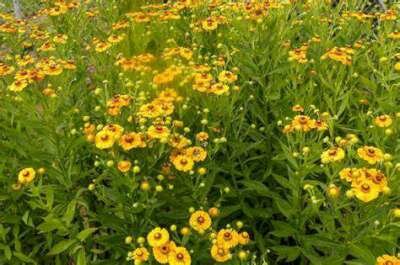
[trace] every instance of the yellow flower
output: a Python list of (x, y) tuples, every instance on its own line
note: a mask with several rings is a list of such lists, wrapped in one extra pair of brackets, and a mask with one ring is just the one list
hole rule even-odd
[(355, 144), (359, 141), (358, 137), (354, 134), (347, 134), (346, 136), (346, 140), (351, 144)]
[(204, 211), (199, 210), (197, 211), (196, 211), (190, 216), (189, 223), (191, 227), (195, 230), (200, 233), (204, 233), (205, 230), (209, 229), (212, 223), (211, 219), (208, 213)]
[(33, 181), (36, 175), (36, 173), (34, 169), (32, 168), (23, 168), (18, 174), (18, 182), (21, 184), (27, 184)]
[(146, 147), (146, 141), (145, 136), (141, 133), (137, 133), (134, 132), (130, 133), (122, 135), (119, 141), (119, 145), (126, 151), (130, 150), (134, 148), (142, 148)]
[(209, 209), (208, 212), (211, 217), (216, 217), (218, 216), (220, 212), (218, 208), (217, 207), (213, 207)]
[(374, 120), (375, 125), (377, 125), (379, 127), (384, 128), (388, 127), (392, 124), (392, 120), (390, 116), (388, 115), (381, 115), (377, 117)]
[(214, 244), (211, 248), (211, 255), (214, 260), (218, 262), (225, 262), (229, 260), (232, 256), (228, 248), (225, 248), (216, 244)]
[(388, 37), (392, 39), (400, 39), (400, 32), (393, 32), (389, 34), (388, 33)]
[(141, 248), (137, 248), (132, 252), (132, 256), (134, 260), (134, 261), (139, 262), (143, 262), (148, 260), (149, 258), (149, 253), (147, 249), (143, 247), (139, 247)]
[(400, 259), (394, 256), (384, 255), (377, 258), (377, 262), (376, 265), (400, 265)]
[(296, 115), (293, 120), (291, 124), (291, 127), (298, 131), (308, 132), (309, 131), (314, 128), (314, 120), (312, 120), (309, 116), (303, 115)]
[(386, 176), (379, 170), (371, 168), (372, 169), (366, 169), (364, 170), (364, 174), (365, 178), (372, 182), (380, 192), (384, 192), (388, 185)]
[(113, 134), (108, 131), (103, 130), (99, 132), (98, 132), (95, 137), (95, 144), (97, 148), (102, 149), (106, 149), (110, 148), (114, 145), (115, 139), (113, 135)]
[(354, 52), (351, 48), (341, 47), (334, 47), (322, 56), (321, 55), (321, 60), (326, 60), (324, 59), (329, 58), (333, 60), (338, 61), (344, 65), (351, 65), (352, 63), (352, 56), (351, 56)]
[(18, 80), (14, 81), (11, 85), (10, 84), (8, 88), (10, 91), (17, 92), (21, 92), (28, 84), (28, 82), (24, 80)]
[(140, 107), (139, 110), (138, 114), (141, 116), (148, 118), (155, 118), (161, 115), (162, 113), (162, 111), (159, 105), (152, 103), (147, 103), (149, 104), (145, 104)]
[(357, 184), (357, 186), (353, 187), (352, 190), (353, 191), (355, 196), (360, 200), (364, 202), (369, 202), (375, 199), (379, 196), (379, 191), (378, 187), (369, 181), (365, 179), (363, 181)]
[(168, 231), (164, 228), (157, 227), (152, 230), (152, 232), (151, 230), (147, 236), (147, 240), (150, 246), (155, 247), (160, 247), (166, 244), (169, 240), (169, 235)]
[(120, 125), (116, 124), (110, 124), (106, 126), (101, 130), (111, 133), (113, 135), (114, 139), (119, 139), (121, 136), (124, 130)]
[(117, 163), (119, 164), (117, 166), (119, 171), (123, 172), (124, 173), (129, 171), (131, 167), (131, 162), (126, 160), (124, 160)]
[(191, 263), (191, 257), (189, 253), (185, 247), (177, 247), (172, 251), (170, 253), (168, 259), (170, 265), (190, 265)]
[(217, 244), (224, 247), (225, 248), (231, 248), (237, 246), (239, 242), (238, 236), (239, 238), (239, 236), (236, 230), (232, 229), (221, 229), (217, 234)]
[(121, 42), (124, 38), (125, 37), (122, 33), (121, 35), (112, 35), (107, 38), (107, 41), (111, 43), (117, 43)]
[(64, 34), (56, 34), (58, 35), (54, 36), (53, 40), (55, 43), (64, 44), (67, 42), (68, 36)]
[(177, 134), (172, 135), (169, 139), (169, 144), (173, 147), (177, 149), (181, 149), (185, 147), (190, 144), (190, 140), (187, 138), (181, 135), (176, 133)]
[(383, 161), (384, 154), (383, 153), (381, 150), (375, 147), (369, 146), (363, 146), (365, 147), (358, 148), (357, 152), (360, 158), (366, 161), (370, 164), (372, 165), (377, 163)]
[(175, 250), (176, 246), (174, 242), (172, 241), (170, 241), (165, 244), (159, 247), (154, 247), (153, 250), (153, 254), (156, 261), (162, 264), (164, 264), (168, 263), (168, 258), (170, 253)]
[(30, 71), (33, 71), (31, 70), (21, 69), (15, 73), (15, 80), (20, 80), (20, 81), (24, 80), (28, 80), (29, 79)]
[(397, 62), (394, 67), (396, 71), (400, 71), (400, 62)]
[(237, 79), (237, 75), (236, 75), (229, 71), (222, 71), (218, 76), (219, 81), (220, 81), (224, 83), (232, 83), (236, 81)]
[(53, 76), (60, 75), (63, 71), (63, 69), (61, 65), (56, 63), (50, 63), (50, 64), (45, 66), (44, 71), (45, 74), (48, 75)]
[(360, 177), (360, 170), (356, 168), (343, 168), (339, 173), (340, 179), (345, 180), (348, 182), (351, 182), (358, 177)]
[(111, 47), (111, 44), (106, 42), (100, 42), (98, 43), (97, 43), (95, 47), (95, 51), (101, 53), (107, 50)]
[(208, 133), (204, 132), (200, 132), (196, 134), (196, 140), (200, 142), (202, 142), (207, 141), (209, 137)]
[(322, 153), (321, 158), (321, 162), (325, 164), (328, 163), (340, 161), (344, 159), (345, 155), (345, 153), (343, 149), (339, 147), (333, 147), (328, 150)]
[(212, 85), (210, 89), (211, 89), (211, 92), (217, 95), (220, 95), (225, 94), (229, 92), (229, 86), (225, 84), (221, 83), (216, 83)]
[(316, 130), (317, 128), (317, 131), (324, 131), (328, 129), (328, 125), (325, 121), (321, 120), (315, 120), (313, 124), (313, 126)]
[(210, 17), (206, 19), (201, 22), (202, 28), (207, 31), (210, 31), (215, 30), (218, 26), (218, 22), (217, 20)]
[(0, 76), (3, 76), (11, 74), (15, 69), (13, 66), (10, 66), (0, 62)]
[(192, 170), (194, 165), (194, 161), (189, 157), (185, 155), (177, 155), (172, 161), (172, 162), (177, 170), (185, 172)]
[(292, 111), (299, 112), (304, 112), (304, 107), (298, 104), (297, 104), (292, 107)]
[(207, 155), (207, 151), (206, 151), (201, 147), (189, 147), (191, 148), (187, 148), (186, 151), (187, 156), (189, 156), (193, 161), (198, 162), (203, 161), (206, 159)]
[(338, 187), (334, 184), (330, 184), (327, 189), (327, 194), (330, 198), (335, 199), (339, 197), (340, 195), (340, 188)]
[(239, 244), (244, 245), (248, 244), (250, 241), (250, 236), (246, 231), (242, 231), (244, 232), (239, 233), (239, 237), (238, 238)]
[(159, 125), (155, 125), (157, 126), (150, 126), (147, 131), (149, 137), (157, 139), (164, 139), (168, 137), (170, 135), (170, 131), (167, 127)]

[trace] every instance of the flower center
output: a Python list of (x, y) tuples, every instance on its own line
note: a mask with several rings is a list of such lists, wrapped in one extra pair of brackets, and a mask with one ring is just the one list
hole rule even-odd
[(370, 186), (367, 184), (363, 184), (361, 187), (362, 191), (366, 193), (370, 191)]
[(224, 249), (220, 248), (219, 248), (217, 252), (219, 254), (217, 255), (223, 256), (225, 253)]
[(161, 239), (162, 236), (161, 233), (155, 233), (154, 238), (157, 239)]
[(225, 232), (224, 234), (224, 238), (227, 239), (229, 239), (229, 241), (232, 237), (231, 233), (229, 232)]
[(367, 155), (370, 156), (374, 156), (375, 154), (375, 150), (370, 148), (368, 149), (367, 150)]
[(335, 149), (333, 150), (331, 150), (328, 152), (330, 156), (335, 156), (337, 154), (337, 150)]
[(164, 246), (161, 248), (161, 252), (165, 254), (169, 253), (169, 247), (168, 246)]
[(199, 216), (197, 219), (197, 220), (199, 224), (203, 224), (205, 222), (205, 218), (203, 216)]

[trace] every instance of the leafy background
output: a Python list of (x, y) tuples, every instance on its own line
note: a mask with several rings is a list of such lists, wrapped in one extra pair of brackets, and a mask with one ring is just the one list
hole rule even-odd
[[(208, 173), (204, 179), (205, 187), (200, 189), (184, 178), (178, 178), (173, 192), (162, 192), (157, 198), (138, 192), (138, 187), (115, 170), (93, 166), (95, 161), (106, 159), (81, 137), (70, 132), (80, 124), (82, 115), (93, 111), (98, 102), (91, 90), (107, 79), (114, 93), (126, 90), (118, 77), (119, 69), (113, 66), (115, 57), (86, 53), (81, 42), (88, 42), (93, 36), (107, 36), (107, 26), (121, 18), (125, 12), (139, 8), (145, 1), (93, 1), (101, 13), (94, 21), (86, 18), (83, 11), (47, 20), (51, 30), (64, 33), (74, 39), (58, 55), (75, 58), (78, 68), (76, 72), (51, 80), (55, 87), (60, 86), (57, 99), (50, 101), (33, 89), (20, 94), (21, 100), (16, 102), (6, 91), (6, 81), (1, 83), (0, 112), (0, 206), (0, 264), (124, 264), (128, 247), (123, 240), (129, 234), (143, 235), (154, 225), (186, 224), (189, 207), (220, 205), (221, 215), (217, 222), (222, 225), (241, 219), (252, 234), (254, 251), (258, 257), (255, 263), (282, 264), (374, 264), (377, 256), (398, 251), (400, 224), (389, 212), (399, 204), (399, 175), (390, 167), (392, 194), (366, 204), (342, 197), (333, 201), (324, 193), (331, 179), (319, 165), (319, 155), (326, 147), (318, 136), (285, 136), (277, 124), (294, 115), (290, 108), (297, 103), (306, 106), (314, 105), (322, 111), (327, 111), (336, 117), (328, 134), (332, 138), (355, 132), (363, 143), (379, 146), (393, 155), (394, 164), (399, 158), (398, 121), (393, 129), (395, 134), (387, 136), (376, 128), (369, 128), (372, 119), (367, 112), (393, 114), (399, 110), (398, 74), (393, 67), (398, 44), (385, 37), (398, 28), (397, 22), (380, 22), (379, 27), (353, 20), (343, 22), (339, 17), (347, 10), (360, 10), (365, 1), (348, 1), (333, 9), (322, 1), (310, 7), (300, 2), (287, 8), (275, 10), (261, 23), (254, 23), (250, 32), (246, 21), (237, 20), (209, 34), (190, 31), (191, 14), (184, 14), (182, 20), (165, 23), (154, 22), (151, 34), (137, 39), (147, 29), (142, 26), (130, 28), (127, 42), (118, 50), (128, 56), (144, 52), (160, 53), (165, 46), (164, 40), (173, 38), (178, 45), (190, 47), (196, 42), (198, 55), (223, 54), (227, 59), (228, 67), (239, 67), (240, 92), (219, 100), (195, 94), (190, 96), (193, 106), (210, 109), (210, 123), (223, 129), (227, 142), (214, 148), (207, 162)], [(362, 38), (364, 47), (357, 52), (350, 67), (319, 60), (328, 47), (350, 45)], [(288, 61), (288, 51), (282, 48), (283, 41), (289, 41), (295, 48), (316, 35), (322, 39), (319, 45), (310, 47), (309, 56), (312, 63), (300, 66)], [(45, 167), (48, 172), (33, 185), (18, 193), (11, 189), (18, 171), (24, 166)], [(22, 48), (6, 35), (0, 35), (2, 47), (12, 47), (12, 56), (21, 53)], [(200, 129), (199, 117), (193, 119), (190, 110), (180, 115), (193, 131)], [(306, 145), (313, 149), (307, 160), (295, 159), (292, 154)], [(91, 192), (86, 187), (95, 178), (110, 178), (110, 182)], [(21, 1), (25, 14), (49, 4)], [(305, 184), (313, 184), (318, 203), (311, 203), (310, 193), (303, 189)], [(193, 11), (197, 17), (206, 17), (208, 10)], [(332, 18), (332, 23), (318, 23), (320, 17)], [(391, 58), (387, 64), (378, 61), (382, 56)], [(88, 65), (95, 65), (95, 74), (88, 73)], [(360, 105), (359, 100), (368, 98), (369, 106)], [(314, 69), (317, 75), (309, 74)]]

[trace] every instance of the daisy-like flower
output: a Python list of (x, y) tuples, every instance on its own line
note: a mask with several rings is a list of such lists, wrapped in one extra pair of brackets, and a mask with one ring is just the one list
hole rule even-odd
[(211, 248), (211, 255), (214, 260), (218, 262), (225, 262), (231, 259), (232, 257), (232, 256), (228, 248), (225, 248), (221, 245), (214, 244)]
[(225, 248), (232, 248), (238, 245), (239, 241), (239, 236), (236, 230), (232, 229), (221, 229), (217, 234), (217, 244)]
[(128, 151), (134, 148), (142, 148), (146, 147), (146, 142), (145, 135), (141, 133), (138, 133), (133, 132), (126, 134), (122, 135), (120, 139), (119, 140), (119, 145), (126, 151)]
[(205, 231), (211, 227), (212, 222), (210, 217), (208, 213), (204, 211), (199, 210), (194, 212), (193, 212), (190, 217), (189, 222), (190, 226), (196, 231), (200, 233), (204, 233)]
[(158, 125), (154, 126), (150, 126), (147, 131), (147, 133), (149, 136), (149, 137), (157, 139), (167, 139), (170, 134), (170, 130), (166, 127), (161, 125)]
[(194, 165), (194, 161), (189, 157), (186, 155), (177, 155), (172, 161), (173, 164), (177, 170), (185, 172), (192, 170)]
[(371, 146), (365, 146), (360, 148), (359, 149), (358, 147), (357, 152), (360, 158), (366, 161), (370, 164), (373, 165), (379, 162), (383, 161), (384, 154), (383, 153), (381, 149)]
[(400, 265), (400, 259), (394, 256), (386, 255), (384, 255), (377, 258), (377, 261), (376, 265)]
[(168, 262), (168, 258), (170, 253), (176, 249), (176, 244), (172, 241), (170, 241), (165, 244), (159, 247), (154, 247), (153, 250), (153, 254), (156, 261), (162, 264), (167, 264)]
[(168, 231), (164, 228), (157, 227), (150, 231), (147, 236), (147, 240), (150, 246), (155, 247), (160, 247), (166, 244), (169, 240), (169, 235)]
[(191, 257), (189, 253), (185, 247), (176, 247), (174, 250), (169, 253), (169, 255), (168, 260), (170, 265), (190, 265), (191, 263)]
[(384, 128), (389, 127), (392, 123), (393, 122), (391, 117), (388, 115), (379, 115), (381, 116), (377, 116), (374, 120), (375, 125), (379, 127)]
[(147, 261), (149, 258), (149, 253), (147, 249), (143, 247), (138, 247), (140, 248), (136, 248), (132, 253), (132, 257), (135, 262), (139, 262), (138, 263)]
[(118, 170), (124, 173), (128, 172), (130, 170), (131, 166), (132, 165), (130, 161), (124, 160), (117, 163), (119, 164), (117, 166)]
[(247, 245), (250, 241), (250, 236), (248, 232), (244, 231), (240, 233), (239, 234), (238, 240), (240, 245)]
[(32, 168), (23, 168), (18, 174), (18, 182), (21, 184), (27, 184), (31, 182), (35, 179), (36, 173), (34, 169)]
[(345, 153), (343, 149), (339, 147), (333, 147), (328, 150), (322, 153), (321, 156), (321, 162), (325, 164), (333, 162), (335, 162), (343, 160), (345, 156)]
[(102, 149), (106, 149), (110, 148), (114, 145), (115, 139), (113, 134), (109, 131), (101, 130), (103, 131), (98, 132), (95, 137), (95, 144), (97, 148)]

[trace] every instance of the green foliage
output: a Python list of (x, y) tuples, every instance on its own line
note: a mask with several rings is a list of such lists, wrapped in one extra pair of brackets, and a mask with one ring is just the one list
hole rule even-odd
[[(129, 26), (119, 31), (112, 31), (112, 24), (127, 20), (126, 13), (147, 10), (142, 7), (152, 1), (82, 1), (80, 6), (60, 15), (40, 15), (29, 24), (29, 31), (14, 33), (0, 32), (0, 61), (20, 69), (16, 56), (31, 54), (36, 58), (51, 57), (74, 60), (77, 69), (30, 84), (21, 93), (8, 90), (14, 80), (11, 74), (0, 77), (0, 264), (76, 264), (129, 264), (127, 253), (140, 245), (135, 241), (157, 226), (168, 228), (177, 224), (178, 230), (170, 233), (175, 242), (192, 250), (192, 264), (211, 264), (215, 262), (210, 256), (211, 243), (207, 236), (193, 232), (189, 235), (180, 235), (179, 230), (188, 225), (189, 209), (219, 207), (220, 213), (213, 221), (213, 232), (241, 220), (253, 239), (247, 248), (252, 251), (247, 260), (237, 259), (238, 251), (233, 252), (234, 258), (225, 264), (375, 265), (378, 256), (396, 254), (399, 250), (400, 223), (393, 210), (400, 207), (399, 150), (400, 115), (398, 86), (400, 75), (395, 66), (398, 59), (398, 41), (387, 37), (398, 29), (397, 20), (385, 20), (380, 17), (356, 19), (365, 1), (343, 1), (336, 9), (322, 1), (298, 1), (271, 9), (260, 19), (252, 19), (234, 9), (213, 7), (202, 2), (200, 7), (179, 9), (179, 19), (163, 20), (153, 17), (147, 23), (129, 22)], [(183, 99), (176, 104), (172, 120), (182, 121), (187, 130), (181, 134), (198, 144), (194, 134), (205, 130), (211, 136), (206, 148), (208, 158), (190, 173), (172, 169), (172, 173), (164, 173), (163, 166), (169, 162), (172, 149), (168, 144), (158, 142), (144, 149), (125, 152), (115, 147), (106, 151), (96, 148), (83, 131), (88, 119), (93, 125), (120, 124), (128, 131), (144, 130), (134, 116), (140, 107), (140, 98), (145, 97), (145, 104), (156, 97), (162, 89), (154, 85), (153, 77), (171, 65), (160, 56), (167, 47), (188, 47), (193, 53), (192, 63), (210, 64), (215, 80), (221, 71), (237, 68), (239, 90), (235, 91), (232, 84), (228, 95), (215, 96), (192, 90), (190, 82), (172, 82), (166, 87), (173, 87)], [(382, 171), (388, 180), (390, 191), (367, 203), (345, 193), (353, 188), (338, 176), (344, 167), (373, 167), (357, 156), (357, 148), (365, 145), (377, 147), (392, 156), (374, 166)], [(284, 125), (290, 124), (297, 113), (290, 110), (297, 104), (305, 107), (301, 114), (322, 119), (327, 112), (327, 131), (282, 133)], [(115, 62), (122, 57), (130, 57), (150, 52), (157, 58), (150, 72), (124, 72)], [(345, 159), (336, 163), (321, 164), (321, 154), (331, 147), (340, 145), (349, 133), (357, 135), (359, 142), (345, 149)], [(68, 36), (66, 43), (48, 52), (39, 50), (44, 41), (30, 37), (33, 24), (53, 38), (57, 33)], [(116, 117), (107, 114), (108, 102), (115, 94), (125, 94), (133, 97), (132, 107)], [(334, 47), (355, 48), (349, 65), (321, 57)], [(223, 14), (229, 22), (212, 31), (196, 30), (205, 18)], [(96, 52), (93, 39), (106, 40), (112, 33), (124, 35), (124, 40), (103, 52)], [(31, 184), (16, 186), (20, 170), (30, 167), (36, 170), (36, 178)], [(307, 43), (307, 62), (303, 64), (289, 58), (289, 52)], [(116, 163), (127, 159), (140, 168), (139, 172), (120, 173)], [(374, 123), (374, 118), (384, 113), (394, 120), (390, 127), (381, 128)], [(54, 7), (50, 1), (23, 3), (25, 10)], [(328, 196), (332, 183), (341, 190), (339, 197)], [(51, 86), (57, 97), (44, 96), (42, 91)], [(213, 65), (219, 56), (226, 62), (222, 67)], [(195, 171), (201, 166), (207, 169), (204, 175)], [(151, 189), (146, 191), (141, 185), (147, 181)], [(125, 242), (127, 236), (134, 236), (133, 242)], [(148, 264), (158, 264), (152, 257)], [(162, 191), (157, 191), (155, 186), (162, 186)]]

